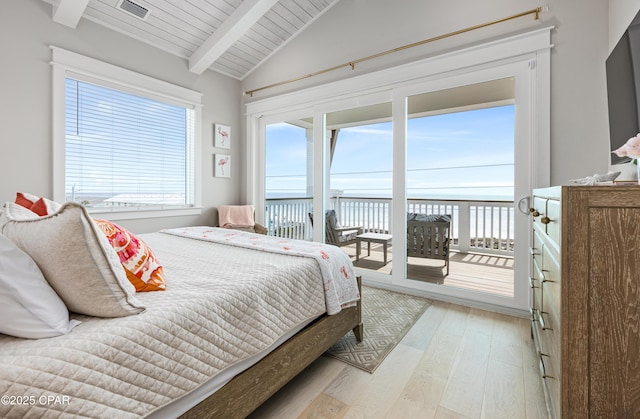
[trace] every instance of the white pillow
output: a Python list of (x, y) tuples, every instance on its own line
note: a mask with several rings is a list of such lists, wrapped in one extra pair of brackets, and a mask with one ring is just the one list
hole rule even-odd
[(0, 333), (17, 337), (37, 339), (58, 336), (67, 333), (80, 322), (74, 320), (69, 322), (69, 312), (63, 302), (47, 282), (39, 269), (32, 259), (5, 236), (0, 235), (0, 320)]
[(84, 207), (76, 203), (69, 202), (62, 205), (55, 213), (40, 217), (34, 216), (18, 204), (7, 202), (3, 213), (0, 217), (0, 233), (4, 235), (31, 257), (38, 266), (47, 281), (65, 303), (69, 311), (99, 317), (121, 317), (141, 313), (144, 308), (135, 296), (135, 289), (128, 279), (117, 254), (104, 235), (86, 211)]

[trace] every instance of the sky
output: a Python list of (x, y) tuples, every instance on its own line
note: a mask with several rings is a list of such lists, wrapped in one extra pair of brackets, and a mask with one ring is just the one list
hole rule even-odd
[[(185, 196), (185, 131), (188, 119), (185, 108), (91, 84), (68, 79), (66, 89), (67, 102), (66, 133), (67, 194), (75, 198), (94, 195), (149, 193)], [(514, 105), (510, 105), (408, 119), (407, 146), (407, 197), (412, 198), (485, 200), (513, 200), (514, 170)], [(342, 196), (391, 198), (392, 191), (392, 122), (383, 122), (340, 129), (331, 167), (330, 189), (343, 191)], [(306, 129), (284, 123), (267, 126), (266, 169), (267, 197), (298, 197), (311, 196), (307, 189), (307, 145)], [(174, 157), (165, 158), (167, 152)]]
[[(411, 198), (513, 200), (514, 178), (514, 105), (489, 108), (410, 119), (408, 123), (407, 148), (407, 196)], [(330, 188), (343, 190), (344, 197), (392, 197), (392, 125), (390, 121), (370, 125), (341, 129), (339, 135), (331, 167)], [(306, 179), (306, 135), (304, 129), (285, 124), (275, 124), (267, 127), (267, 159), (266, 170), (267, 197), (286, 196), (305, 197)]]

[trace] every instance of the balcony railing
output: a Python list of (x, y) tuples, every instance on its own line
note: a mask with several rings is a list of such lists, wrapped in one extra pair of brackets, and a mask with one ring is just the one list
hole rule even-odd
[(268, 235), (295, 239), (308, 240), (312, 240), (312, 230), (308, 214), (312, 211), (312, 198), (306, 198), (292, 199), (288, 198), (278, 199), (267, 199), (266, 204), (265, 219), (268, 231)]
[[(476, 201), (408, 199), (407, 212), (430, 214), (446, 214), (452, 217), (451, 229), (452, 249), (465, 253), (476, 252), (513, 256), (514, 236), (514, 209), (513, 202), (505, 201)], [(336, 211), (339, 222), (343, 225), (352, 225), (363, 226), (365, 232), (393, 233), (391, 224), (392, 214), (391, 199), (338, 197), (331, 200), (331, 205)], [(312, 238), (312, 228), (308, 215), (312, 210), (312, 198), (300, 198), (298, 199), (267, 199), (266, 204), (266, 222), (268, 226), (268, 234), (281, 237), (309, 240)]]

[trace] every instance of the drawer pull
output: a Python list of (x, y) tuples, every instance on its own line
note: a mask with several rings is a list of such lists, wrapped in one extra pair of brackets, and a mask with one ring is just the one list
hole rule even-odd
[(546, 374), (546, 369), (544, 363), (543, 357), (548, 357), (550, 356), (541, 352), (540, 352), (538, 353), (539, 357), (539, 368), (543, 379), (549, 378), (553, 378), (555, 377)]
[(541, 272), (542, 280), (541, 279), (542, 284), (549, 283), (554, 283), (557, 281), (553, 280), (547, 279), (546, 274), (547, 272), (548, 274), (549, 270), (544, 270), (544, 269), (539, 272)]
[(540, 216), (540, 212), (532, 208), (530, 210), (531, 214), (534, 218)]
[(537, 272), (538, 270), (539, 275), (541, 278), (541, 283), (543, 284), (548, 283), (552, 283), (556, 282), (556, 281), (548, 279), (546, 275), (550, 272), (548, 269), (540, 269), (537, 264), (535, 260), (534, 261), (534, 265)]
[(540, 222), (545, 225), (550, 223), (551, 221), (551, 219), (549, 217), (545, 216), (541, 218)]
[(539, 322), (543, 331), (553, 331), (553, 328), (548, 327), (545, 323), (546, 323), (544, 319), (544, 314), (549, 314), (546, 312), (540, 311), (538, 316)]

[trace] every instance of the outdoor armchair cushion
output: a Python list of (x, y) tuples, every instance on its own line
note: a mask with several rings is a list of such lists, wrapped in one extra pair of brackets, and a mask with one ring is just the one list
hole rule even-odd
[(447, 215), (433, 214), (411, 213), (407, 213), (407, 221), (411, 221), (416, 220), (414, 221), (436, 222), (451, 222), (451, 216)]

